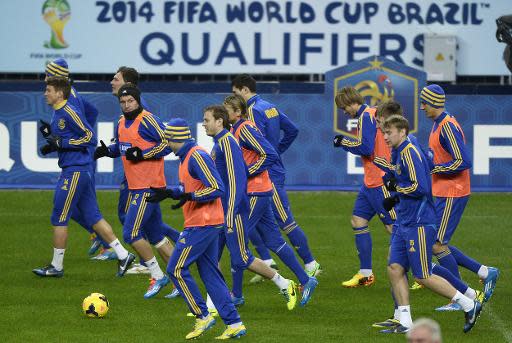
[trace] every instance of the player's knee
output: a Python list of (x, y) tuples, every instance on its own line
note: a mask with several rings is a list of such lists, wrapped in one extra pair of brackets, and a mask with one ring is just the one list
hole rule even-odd
[(393, 263), (388, 265), (387, 269), (390, 276), (398, 276), (402, 274), (403, 274), (404, 270), (403, 267), (396, 263)]
[(363, 227), (368, 225), (368, 221), (360, 217), (356, 216), (352, 216), (351, 219), (351, 224), (353, 228), (358, 228)]
[(436, 242), (433, 246), (433, 253), (435, 254), (439, 254), (447, 250), (448, 249), (447, 245), (443, 245), (442, 243), (438, 242)]

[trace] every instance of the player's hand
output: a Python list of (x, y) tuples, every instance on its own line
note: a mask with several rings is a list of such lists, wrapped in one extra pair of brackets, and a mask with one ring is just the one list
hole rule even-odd
[(386, 174), (383, 178), (383, 181), (385, 186), (390, 192), (394, 192), (396, 191), (397, 183), (396, 179), (392, 176), (387, 176), (390, 174)]
[(53, 146), (55, 149), (55, 151), (61, 148), (62, 146), (62, 141), (61, 137), (52, 135), (49, 135), (46, 139), (49, 145)]
[(39, 130), (42, 134), (45, 139), (51, 135), (51, 127), (49, 123), (45, 121), (41, 120), (40, 121), (41, 126), (40, 124)]
[(399, 197), (397, 196), (393, 196), (395, 197), (385, 198), (383, 201), (383, 206), (386, 211), (391, 211), (394, 206), (398, 203), (399, 203)]
[(342, 141), (344, 138), (344, 136), (342, 135), (336, 135), (333, 140), (333, 146), (336, 147), (340, 147), (342, 145)]
[(40, 153), (44, 156), (50, 153), (54, 152), (58, 150), (57, 148), (50, 144), (47, 144), (40, 147)]
[(153, 194), (150, 195), (146, 197), (146, 200), (151, 203), (155, 203), (160, 202), (165, 199), (167, 198), (171, 198), (173, 193), (172, 194), (172, 189), (160, 188), (155, 188), (151, 187)]
[[(174, 196), (173, 199), (178, 200), (179, 200), (179, 202), (171, 206), (171, 209), (175, 210), (180, 208), (188, 201), (192, 200), (192, 193), (185, 193), (183, 192), (177, 196)], [(182, 186), (178, 187), (182, 189)]]
[(108, 148), (102, 140), (100, 140), (100, 146), (96, 148), (94, 155), (94, 159), (96, 160), (103, 157), (108, 156), (110, 152)]
[(139, 147), (130, 147), (132, 148), (128, 148), (125, 153), (125, 156), (127, 160), (136, 162), (144, 160), (143, 156), (142, 151)]

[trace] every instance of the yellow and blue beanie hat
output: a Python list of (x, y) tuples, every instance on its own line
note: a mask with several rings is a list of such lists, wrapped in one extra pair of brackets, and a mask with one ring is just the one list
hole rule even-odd
[(432, 84), (423, 88), (421, 92), (420, 97), (421, 102), (427, 103), (429, 105), (435, 108), (443, 108), (445, 105), (445, 93), (442, 87), (436, 84)]
[(47, 76), (54, 76), (69, 77), (69, 71), (67, 62), (63, 59), (59, 58), (47, 64), (46, 67), (45, 72)]
[(169, 121), (166, 126), (165, 130), (165, 134), (168, 141), (175, 142), (183, 142), (187, 140), (192, 139), (191, 131), (187, 121), (181, 118), (174, 118)]

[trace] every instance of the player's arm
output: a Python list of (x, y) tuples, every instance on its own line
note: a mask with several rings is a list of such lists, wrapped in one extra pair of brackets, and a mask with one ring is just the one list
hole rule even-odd
[(385, 157), (382, 157), (376, 156), (373, 161), (373, 164), (386, 173), (391, 173), (395, 170), (395, 166), (393, 165), (388, 161), (387, 161)]
[(209, 202), (223, 195), (224, 191), (224, 186), (212, 159), (206, 152), (198, 150), (191, 155), (189, 162), (189, 172), (191, 176), (201, 181), (206, 187), (200, 191), (196, 191), (191, 194), (191, 200), (201, 202)]
[(441, 127), (440, 142), (443, 148), (452, 155), (452, 160), (445, 163), (434, 165), (431, 174), (454, 174), (462, 171), (471, 168), (472, 164), (466, 145), (465, 145), (462, 133), (456, 126), (451, 123), (447, 123)]
[(420, 198), (430, 193), (432, 191), (428, 187), (429, 182), (426, 180), (425, 175), (429, 175), (422, 171), (423, 166), (420, 153), (416, 149), (414, 146), (403, 150), (401, 153), (401, 159), (402, 163), (401, 167), (400, 176), (397, 180), (396, 190), (397, 192), (411, 197)]
[(279, 158), (278, 154), (269, 142), (263, 136), (259, 131), (248, 125), (242, 127), (240, 134), (240, 139), (242, 144), (248, 149), (256, 152), (259, 156), (258, 160), (248, 166), (249, 175), (252, 176), (257, 175), (270, 168)]
[(160, 158), (170, 153), (171, 151), (167, 144), (167, 139), (164, 132), (165, 128), (164, 124), (162, 123), (160, 119), (152, 115), (146, 115), (142, 121), (139, 127), (139, 133), (145, 140), (156, 143), (153, 147), (143, 150), (142, 151), (142, 155), (144, 159), (151, 159)]
[(84, 115), (88, 120), (89, 124), (93, 129), (95, 125), (96, 124), (99, 113), (98, 109), (91, 103), (84, 98), (82, 96), (82, 99), (84, 107)]
[(72, 138), (63, 138), (61, 141), (61, 148), (66, 149), (80, 149), (85, 148), (90, 145), (96, 143), (93, 139), (93, 131), (88, 122), (83, 120), (80, 116), (74, 109), (67, 105), (62, 108), (62, 109), (70, 120), (67, 121), (70, 129), (73, 133)]
[(359, 120), (358, 127), (359, 125), (358, 136), (354, 139), (344, 137), (341, 143), (341, 147), (345, 150), (359, 156), (369, 156), (373, 153), (375, 144), (375, 138), (377, 130), (376, 126), (375, 121), (367, 112), (363, 112)]
[(280, 128), (283, 132), (283, 136), (279, 142), (278, 149), (278, 153), (281, 154), (285, 152), (291, 145), (298, 135), (299, 131), (296, 125), (283, 113), (279, 111)]
[(248, 109), (248, 119), (256, 124), (256, 126), (260, 131), (263, 135), (265, 135), (266, 129), (266, 116), (264, 112), (259, 109), (254, 107), (255, 106), (249, 106)]

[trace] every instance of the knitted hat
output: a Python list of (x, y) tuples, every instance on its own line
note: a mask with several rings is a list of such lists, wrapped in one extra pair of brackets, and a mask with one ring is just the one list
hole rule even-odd
[(63, 59), (59, 58), (47, 64), (46, 67), (45, 72), (47, 76), (56, 76), (69, 77), (69, 71), (67, 62)]
[(420, 98), (422, 102), (426, 103), (435, 108), (443, 108), (445, 104), (445, 92), (440, 86), (436, 84), (432, 84), (423, 88), (421, 92)]
[(190, 128), (188, 124), (184, 119), (180, 118), (174, 118), (169, 121), (165, 129), (165, 134), (168, 141), (175, 142), (183, 142), (187, 140), (192, 138)]
[(132, 84), (126, 84), (122, 86), (121, 86), (118, 92), (118, 97), (120, 98), (123, 96), (127, 96), (131, 95), (137, 102), (141, 107), (141, 102), (140, 98), (141, 94), (140, 90), (135, 86)]

